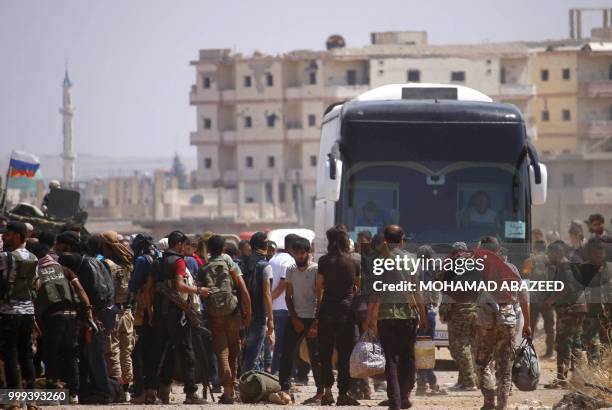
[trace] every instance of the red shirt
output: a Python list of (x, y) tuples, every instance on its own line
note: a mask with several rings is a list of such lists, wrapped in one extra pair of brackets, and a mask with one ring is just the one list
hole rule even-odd
[(185, 277), (186, 275), (186, 266), (185, 262), (183, 258), (179, 258), (175, 263), (174, 270), (175, 275), (178, 276)]
[(192, 257), (195, 259), (199, 267), (203, 266), (204, 264), (204, 263), (199, 256), (195, 253), (193, 253)]

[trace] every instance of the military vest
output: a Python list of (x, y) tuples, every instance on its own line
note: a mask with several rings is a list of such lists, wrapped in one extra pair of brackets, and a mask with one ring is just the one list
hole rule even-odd
[(6, 300), (25, 301), (32, 301), (35, 297), (35, 282), (38, 260), (32, 253), (28, 252), (27, 258), (23, 257), (20, 251), (16, 250), (7, 254), (8, 260), (7, 290), (5, 297)]
[(39, 267), (38, 274), (41, 285), (38, 290), (35, 305), (36, 311), (38, 315), (42, 315), (47, 311), (50, 306), (61, 303), (65, 303), (67, 307), (78, 303), (79, 301), (69, 280), (65, 277), (63, 269), (59, 264), (51, 264), (43, 267)]
[(119, 304), (123, 304), (128, 302), (129, 298), (129, 290), (130, 272), (125, 268), (117, 264), (109, 259), (104, 259), (104, 263), (108, 268), (111, 274), (115, 291), (115, 298), (114, 303)]

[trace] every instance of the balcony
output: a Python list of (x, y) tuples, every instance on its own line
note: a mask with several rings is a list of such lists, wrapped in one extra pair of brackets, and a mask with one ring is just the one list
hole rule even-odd
[(285, 89), (285, 98), (289, 100), (298, 100), (310, 98), (322, 98), (324, 94), (323, 87), (319, 85), (304, 85), (302, 86), (290, 86)]
[(612, 136), (612, 120), (596, 120), (594, 121), (586, 122), (581, 124), (580, 129), (581, 134), (589, 138), (603, 138)]
[(226, 90), (221, 90), (220, 95), (221, 93), (221, 101), (224, 102), (235, 102), (236, 98), (236, 90), (234, 89), (224, 89)]
[(222, 173), (222, 181), (226, 184), (235, 185), (238, 181), (238, 171), (234, 169), (235, 170), (223, 170)]
[(318, 141), (320, 137), (320, 129), (317, 127), (311, 127), (307, 128), (288, 128), (286, 132), (288, 142), (297, 142)]
[(210, 130), (204, 131), (190, 132), (190, 145), (196, 145), (208, 143), (220, 143), (220, 136), (219, 132)]
[(219, 92), (215, 90), (211, 89), (199, 89), (194, 85), (192, 85), (190, 93), (190, 104), (193, 105), (204, 103), (215, 102), (219, 100)]
[(367, 91), (371, 88), (368, 84), (362, 84), (360, 85), (338, 85), (330, 86), (326, 88), (326, 97), (335, 100), (346, 100), (354, 98)]
[(503, 100), (508, 99), (527, 99), (536, 96), (536, 89), (535, 85), (529, 84), (501, 84), (499, 91), (499, 99)]
[(225, 130), (221, 132), (221, 138), (224, 144), (227, 145), (234, 145), (236, 142), (236, 131), (234, 130)]
[(597, 80), (595, 81), (591, 81), (581, 82), (579, 85), (579, 94), (584, 97), (601, 98), (612, 97), (612, 80)]

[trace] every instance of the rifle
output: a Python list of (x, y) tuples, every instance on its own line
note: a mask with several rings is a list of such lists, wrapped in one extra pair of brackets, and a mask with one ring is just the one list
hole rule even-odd
[(204, 320), (200, 312), (197, 311), (189, 302), (182, 299), (178, 293), (173, 290), (165, 283), (163, 281), (156, 283), (156, 290), (163, 296), (167, 298), (185, 313), (186, 317), (194, 328), (199, 328), (202, 332), (204, 336), (210, 339), (212, 335), (210, 331), (203, 325)]

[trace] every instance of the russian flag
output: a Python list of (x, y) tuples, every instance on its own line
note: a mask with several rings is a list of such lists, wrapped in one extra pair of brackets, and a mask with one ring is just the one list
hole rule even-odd
[(30, 179), (34, 177), (40, 166), (40, 162), (38, 157), (32, 154), (27, 153), (20, 151), (13, 151), (11, 155), (9, 166), (9, 170), (8, 174), (9, 178), (20, 177), (24, 177)]

